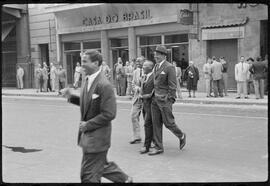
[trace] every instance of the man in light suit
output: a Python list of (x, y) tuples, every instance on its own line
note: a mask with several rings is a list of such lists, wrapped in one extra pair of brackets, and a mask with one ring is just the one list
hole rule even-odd
[(247, 82), (249, 70), (249, 64), (248, 64), (244, 62), (245, 60), (244, 56), (241, 56), (240, 58), (240, 62), (235, 65), (235, 79), (237, 83), (237, 95), (236, 99), (238, 99), (241, 97), (241, 93), (243, 90), (244, 98), (247, 99), (248, 99), (247, 90)]
[(23, 80), (24, 72), (23, 68), (19, 65), (17, 65), (17, 75), (16, 73), (17, 85), (18, 89), (23, 89)]
[(211, 72), (213, 81), (214, 97), (218, 97), (218, 95), (221, 97), (223, 97), (222, 89), (223, 91), (222, 84), (222, 75), (223, 67), (221, 63), (215, 60), (217, 59), (213, 56), (212, 61), (213, 59), (213, 63), (211, 65)]
[(113, 162), (107, 162), (107, 156), (108, 150), (111, 144), (111, 121), (116, 117), (116, 100), (112, 85), (101, 70), (100, 67), (102, 63), (102, 56), (98, 51), (92, 50), (87, 50), (82, 57), (82, 68), (86, 75), (86, 79), (81, 91), (80, 96), (77, 96), (71, 93), (71, 89), (67, 88), (61, 92), (68, 97), (69, 102), (80, 106), (81, 114), (81, 120), (78, 135), (78, 145), (82, 147), (83, 157), (81, 167), (81, 180), (83, 183), (88, 182), (96, 183), (101, 181), (101, 177), (104, 177), (114, 182), (130, 182), (133, 180), (127, 175)]
[(176, 124), (172, 111), (172, 106), (175, 101), (176, 97), (176, 74), (174, 66), (166, 60), (167, 50), (164, 46), (157, 46), (156, 51), (155, 49), (154, 57), (156, 61), (156, 65), (153, 71), (154, 75), (154, 85), (153, 96), (151, 105), (151, 109), (153, 122), (153, 138), (155, 143), (155, 147), (152, 151), (147, 154), (152, 155), (156, 155), (164, 152), (162, 138), (162, 129), (163, 123), (179, 140), (179, 146), (180, 150), (185, 146), (186, 142), (186, 135), (180, 130)]
[(139, 143), (141, 142), (140, 129), (140, 115), (142, 111), (143, 104), (141, 98), (140, 100), (139, 96), (141, 93), (141, 84), (143, 72), (142, 68), (142, 64), (143, 64), (145, 60), (144, 57), (139, 57), (136, 59), (136, 63), (137, 67), (136, 70), (134, 70), (133, 74), (132, 87), (134, 94), (133, 101), (132, 99), (131, 118), (132, 124), (133, 138), (131, 142), (130, 140), (130, 144), (134, 144)]

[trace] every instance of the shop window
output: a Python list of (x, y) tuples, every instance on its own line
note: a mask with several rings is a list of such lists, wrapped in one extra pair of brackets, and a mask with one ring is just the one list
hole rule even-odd
[(101, 48), (101, 42), (99, 41), (94, 41), (90, 42), (84, 42), (83, 45), (83, 49), (97, 49)]
[(68, 42), (64, 43), (64, 49), (65, 51), (70, 50), (80, 50), (80, 43), (78, 42)]
[(111, 39), (111, 47), (128, 47), (128, 39)]
[(188, 34), (182, 34), (178, 35), (169, 35), (165, 36), (165, 44), (174, 43), (179, 43), (188, 42)]
[(141, 47), (143, 45), (160, 45), (161, 43), (161, 36), (141, 36), (140, 39), (140, 43)]

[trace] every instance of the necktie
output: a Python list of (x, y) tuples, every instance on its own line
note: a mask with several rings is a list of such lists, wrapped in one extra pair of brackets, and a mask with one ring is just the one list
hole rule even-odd
[(242, 73), (244, 68), (243, 67), (243, 61), (242, 64)]

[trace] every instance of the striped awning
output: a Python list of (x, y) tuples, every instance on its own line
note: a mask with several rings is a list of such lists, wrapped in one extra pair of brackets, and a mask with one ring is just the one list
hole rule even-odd
[(217, 22), (203, 25), (200, 27), (204, 29), (213, 28), (228, 27), (236, 26), (240, 26), (246, 24), (248, 20), (248, 17), (244, 17), (246, 18), (234, 19), (227, 19), (217, 20)]

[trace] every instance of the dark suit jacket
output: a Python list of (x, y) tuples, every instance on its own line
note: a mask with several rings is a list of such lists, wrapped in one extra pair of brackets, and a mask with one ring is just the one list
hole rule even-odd
[(267, 67), (265, 63), (263, 62), (254, 62), (251, 66), (249, 70), (253, 75), (253, 78), (256, 80), (265, 78), (265, 72), (267, 72)]
[[(111, 141), (111, 121), (115, 118), (116, 114), (116, 100), (112, 85), (111, 84), (106, 77), (103, 72), (100, 72), (94, 81), (88, 93), (86, 84), (82, 87), (80, 97), (76, 96), (72, 96), (68, 101), (74, 104), (80, 105), (81, 115), (81, 121), (87, 121), (87, 130), (83, 133), (79, 131), (78, 136), (78, 145), (82, 147), (84, 152), (91, 153), (103, 152), (109, 149)], [(93, 97), (94, 94), (96, 98)]]
[(155, 97), (163, 101), (169, 100), (173, 100), (171, 101), (174, 102), (176, 97), (176, 85), (177, 87), (176, 80), (176, 76), (175, 67), (167, 61), (166, 60), (158, 70), (154, 69), (154, 89)]
[(147, 81), (148, 82), (142, 82), (142, 91), (143, 103), (144, 107), (149, 106), (150, 108), (151, 102), (151, 98), (154, 87), (154, 77), (153, 72), (149, 77)]

